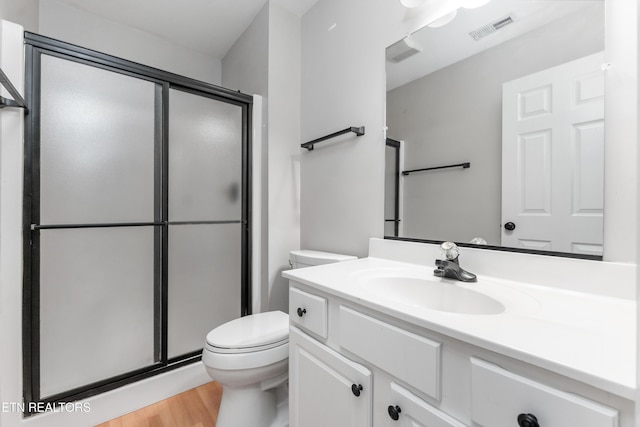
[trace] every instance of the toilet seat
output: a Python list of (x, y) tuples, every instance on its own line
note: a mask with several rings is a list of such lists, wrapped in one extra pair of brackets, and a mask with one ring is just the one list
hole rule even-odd
[(217, 353), (246, 353), (260, 351), (280, 346), (288, 342), (289, 330), (289, 324), (288, 315), (281, 311), (272, 311), (245, 316), (228, 322), (210, 331), (206, 337), (206, 347)]
[(246, 370), (254, 368), (261, 368), (270, 365), (286, 361), (289, 354), (289, 343), (287, 342), (278, 346), (258, 351), (239, 353), (225, 353), (217, 352), (216, 348), (206, 345), (202, 355), (202, 362), (209, 367), (220, 370)]
[(247, 316), (232, 320), (214, 329), (207, 334), (203, 356), (203, 362), (209, 366), (219, 369), (230, 370), (257, 368), (280, 362), (288, 358), (289, 319), (286, 313), (279, 311), (271, 311)]

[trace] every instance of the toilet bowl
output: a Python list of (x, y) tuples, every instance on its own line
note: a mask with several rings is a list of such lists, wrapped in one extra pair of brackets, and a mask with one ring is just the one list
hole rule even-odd
[[(272, 311), (247, 316), (230, 321), (213, 330), (207, 335), (202, 360), (209, 375), (224, 386), (216, 427), (286, 427), (288, 423), (284, 415), (278, 416), (278, 409), (286, 412), (286, 392), (277, 393), (276, 388), (286, 385), (288, 374), (288, 343), (289, 323), (287, 314), (280, 311)], [(278, 425), (273, 422), (284, 417), (286, 421)], [(281, 396), (280, 402), (275, 398)]]
[[(281, 311), (272, 311), (245, 316), (228, 322), (214, 329), (207, 335), (202, 355), (202, 361), (211, 378), (221, 383), (223, 390), (216, 426), (221, 427), (288, 427), (288, 353), (289, 319), (287, 314)], [(290, 252), (291, 264), (293, 268), (298, 268), (356, 259), (356, 257), (315, 251), (302, 250)]]

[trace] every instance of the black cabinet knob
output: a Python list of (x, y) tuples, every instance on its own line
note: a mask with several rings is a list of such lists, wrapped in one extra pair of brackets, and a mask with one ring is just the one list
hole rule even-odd
[(299, 317), (303, 317), (306, 312), (307, 312), (306, 309), (304, 309), (300, 307), (298, 307), (297, 310), (297, 314)]
[(516, 226), (515, 223), (512, 222), (508, 222), (504, 224), (504, 228), (509, 231), (511, 231), (515, 230)]
[(524, 414), (519, 414), (517, 418), (518, 424), (521, 427), (539, 427), (539, 424), (535, 415), (531, 414), (526, 414), (522, 413)]
[(401, 413), (401, 409), (400, 407), (396, 405), (397, 406), (390, 405), (388, 408), (388, 413), (391, 419), (395, 421), (397, 421), (399, 418), (399, 414)]
[(352, 383), (351, 389), (353, 394), (357, 397), (359, 397), (363, 389), (362, 385), (358, 384), (359, 385), (353, 384)]

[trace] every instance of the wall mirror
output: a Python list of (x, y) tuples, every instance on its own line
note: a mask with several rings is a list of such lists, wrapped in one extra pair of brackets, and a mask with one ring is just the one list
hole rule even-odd
[(603, 243), (604, 71), (604, 0), (573, 1), (494, 0), (478, 8), (453, 10), (448, 16), (428, 25), (387, 48), (387, 129), (385, 201), (385, 236), (476, 244), (597, 259), (601, 259)]

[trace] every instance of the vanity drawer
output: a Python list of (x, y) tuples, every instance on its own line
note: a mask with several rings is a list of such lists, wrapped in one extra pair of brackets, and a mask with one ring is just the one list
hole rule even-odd
[(289, 293), (289, 307), (290, 321), (306, 330), (316, 334), (323, 338), (327, 338), (328, 327), (327, 326), (327, 299), (300, 290), (296, 288), (291, 287)]
[(441, 344), (391, 325), (343, 306), (340, 306), (340, 331), (338, 340), (340, 347), (364, 359), (390, 374), (401, 381), (417, 389), (436, 400), (440, 400)]
[(618, 411), (570, 393), (561, 391), (509, 372), (496, 365), (471, 357), (471, 384), (472, 420), (484, 427), (512, 427), (518, 425), (519, 414), (530, 414), (535, 416), (539, 425), (543, 427), (565, 427), (569, 426), (592, 427), (618, 427)]
[(388, 409), (387, 407), (389, 425), (394, 425), (392, 421), (400, 421), (400, 426), (427, 427), (465, 427), (467, 426), (429, 404), (401, 386), (393, 382), (391, 383), (390, 404)]

